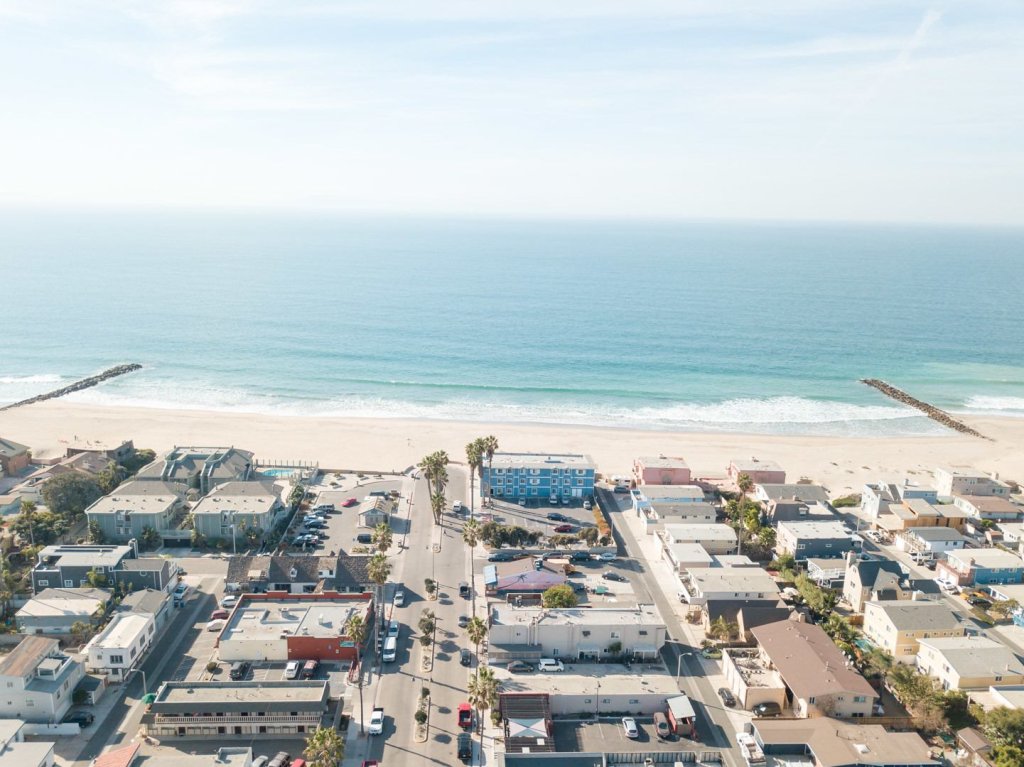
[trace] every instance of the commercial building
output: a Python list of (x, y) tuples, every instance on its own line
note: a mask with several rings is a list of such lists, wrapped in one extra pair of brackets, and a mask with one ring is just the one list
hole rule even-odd
[(275, 739), (296, 737), (303, 738), (323, 724), (329, 726), (328, 683), (323, 680), (281, 680), (283, 681), (165, 682), (141, 719), (148, 736), (166, 741), (176, 739)]
[(54, 751), (54, 742), (26, 742), (25, 737), (25, 722), (17, 719), (0, 720), (0, 767), (51, 767), (55, 764)]
[(737, 534), (733, 528), (724, 524), (666, 524), (659, 535), (664, 545), (687, 543), (696, 543), (700, 545), (710, 554), (730, 554), (735, 552), (737, 545)]
[(81, 664), (60, 652), (58, 640), (39, 636), (26, 636), (8, 655), (0, 657), (0, 718), (21, 720), (33, 723), (58, 723), (71, 706), (74, 689), (85, 675)]
[(1024, 560), (1012, 553), (1001, 549), (972, 549), (948, 551), (945, 560), (939, 562), (936, 569), (937, 577), (962, 585), (1019, 584), (1024, 582)]
[(88, 659), (87, 663), (89, 671), (106, 675), (113, 681), (122, 681), (139, 664), (152, 643), (155, 632), (155, 616), (149, 614), (131, 613), (117, 613), (101, 633), (92, 638), (84, 649)]
[(910, 664), (915, 663), (920, 641), (933, 638), (958, 637), (965, 635), (965, 629), (952, 611), (942, 602), (915, 600), (905, 600), (891, 601), (866, 602), (864, 609), (864, 619), (863, 630), (866, 638), (885, 651), (897, 662)]
[(754, 739), (772, 763), (780, 765), (809, 763), (819, 767), (938, 767), (944, 763), (932, 759), (928, 745), (918, 734), (910, 732), (890, 732), (880, 725), (860, 725), (825, 717), (797, 721), (778, 719), (757, 719), (752, 724)]
[(112, 493), (97, 500), (85, 510), (89, 524), (99, 526), (104, 540), (123, 543), (133, 539), (139, 539), (148, 527), (161, 534), (176, 529), (178, 518), (183, 514), (185, 494), (184, 488), (169, 483), (137, 480), (127, 482), (117, 487)]
[(776, 551), (780, 554), (789, 554), (799, 561), (803, 561), (809, 558), (843, 558), (853, 547), (852, 537), (838, 520), (814, 521), (798, 521), (780, 522), (777, 527), (777, 536)]
[(936, 678), (943, 689), (984, 689), (996, 685), (1015, 685), (1024, 683), (1024, 666), (1012, 651), (1001, 644), (987, 637), (974, 635), (958, 637), (921, 639), (917, 660), (917, 667), (920, 672)]
[(219, 658), (224, 661), (280, 661), (304, 659), (329, 660), (355, 660), (356, 648), (345, 632), (347, 621), (354, 616), (359, 616), (367, 626), (373, 625), (373, 602), (370, 594), (344, 594), (326, 592), (313, 594), (293, 594), (275, 593), (242, 595), (218, 640)]
[(851, 718), (870, 716), (878, 694), (861, 675), (847, 665), (846, 658), (822, 629), (816, 625), (790, 620), (755, 627), (752, 632), (763, 658), (776, 670), (788, 689), (793, 712), (797, 717), (828, 716)]
[(318, 592), (361, 593), (372, 591), (372, 582), (368, 574), (368, 567), (371, 557), (367, 555), (310, 556), (283, 556), (261, 555), (257, 556), (232, 556), (228, 562), (228, 569), (225, 579), (225, 589), (230, 592), (260, 593), (281, 592), (292, 594), (306, 594)]
[(934, 472), (935, 488), (939, 497), (948, 499), (959, 495), (982, 496), (998, 496), (1009, 497), (1011, 488), (1007, 483), (1001, 481), (994, 475), (985, 474), (969, 467), (957, 466), (937, 467)]
[(252, 533), (262, 534), (272, 530), (284, 516), (286, 508), (272, 482), (242, 481), (231, 481), (218, 485), (192, 508), (191, 513), (196, 531), (208, 539), (229, 540), (233, 537), (241, 539)]
[(727, 469), (728, 477), (735, 483), (741, 475), (745, 474), (756, 484), (764, 483), (773, 484), (783, 484), (786, 480), (786, 473), (779, 464), (770, 460), (761, 460), (755, 457), (747, 459), (735, 458), (731, 460)]
[(498, 605), (490, 608), (489, 657), (493, 661), (547, 657), (553, 657), (571, 661), (600, 661), (625, 655), (651, 659), (655, 658), (666, 640), (666, 626), (653, 605), (638, 605), (634, 608), (578, 608), (552, 609)]
[(47, 588), (28, 601), (15, 615), (18, 632), (25, 634), (70, 634), (75, 623), (90, 625), (104, 614), (111, 599), (111, 593), (105, 589), (89, 588)]
[[(667, 699), (679, 696), (679, 686), (673, 675), (667, 672), (661, 664), (647, 664), (629, 669), (618, 663), (578, 663), (560, 673), (536, 673), (528, 675), (514, 675), (497, 666), (491, 668), (504, 691), (499, 698), (499, 709), (503, 712), (514, 710), (506, 706), (508, 694), (514, 698), (519, 695), (546, 695), (548, 710), (552, 716), (567, 717), (619, 715), (648, 716), (657, 711), (665, 711)], [(533, 721), (538, 731), (542, 729), (539, 717)]]
[(688, 485), (691, 481), (691, 471), (685, 460), (681, 457), (671, 457), (663, 455), (640, 457), (634, 460), (633, 473), (637, 487), (648, 485)]
[(778, 601), (779, 590), (774, 578), (761, 568), (741, 568), (711, 567), (709, 568), (691, 568), (679, 579), (683, 590), (679, 596), (691, 605), (701, 605), (709, 601), (764, 600)]
[(559, 500), (583, 499), (593, 496), (596, 467), (590, 456), (575, 454), (516, 453), (495, 453), (492, 460), (488, 460), (482, 470), (481, 495), (489, 494), (495, 497), (517, 500), (522, 499), (546, 502), (553, 497)]
[(136, 480), (161, 482), (180, 486), (180, 491), (183, 495), (189, 490), (197, 490), (200, 495), (205, 495), (218, 485), (233, 481), (248, 481), (260, 478), (257, 472), (253, 453), (232, 447), (188, 447), (180, 446), (174, 448), (163, 457), (142, 468), (136, 475)]
[(92, 544), (65, 544), (46, 546), (37, 553), (37, 562), (31, 573), (33, 588), (37, 594), (46, 589), (55, 587), (72, 588), (90, 586), (89, 573), (94, 572), (105, 579), (107, 586), (131, 590), (148, 588), (169, 591), (177, 581), (178, 565), (172, 560), (161, 558), (139, 558), (136, 542), (132, 540), (128, 545)]

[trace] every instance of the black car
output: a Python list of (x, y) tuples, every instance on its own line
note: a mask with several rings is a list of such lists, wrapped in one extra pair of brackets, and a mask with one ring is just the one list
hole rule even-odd
[(471, 734), (463, 732), (457, 736), (457, 757), (464, 762), (469, 762), (472, 758), (473, 752)]
[(499, 551), (488, 556), (488, 562), (508, 562), (515, 561), (517, 557), (511, 552), (506, 552)]
[(757, 704), (752, 708), (752, 712), (755, 717), (765, 718), (772, 717), (777, 717), (781, 715), (782, 711), (778, 703), (769, 701)]
[(460, 653), (460, 664), (467, 667), (471, 665), (472, 661), (472, 656), (471, 652), (467, 649), (462, 649)]
[(627, 578), (620, 574), (616, 572), (612, 571), (608, 571), (602, 574), (602, 578), (606, 580), (616, 581), (620, 582), (624, 582), (628, 580)]
[(516, 660), (518, 661), (512, 661), (508, 664), (507, 669), (510, 673), (529, 673), (534, 671), (533, 665), (526, 662)]
[(359, 533), (356, 538), (357, 542), (365, 544), (372, 543), (372, 534), (366, 533)]
[(565, 522), (572, 521), (567, 517), (560, 513), (550, 513), (546, 515), (547, 519), (551, 521)]
[(736, 703), (736, 699), (732, 693), (728, 688), (718, 688), (718, 694), (726, 707), (735, 707)]
[(94, 714), (84, 711), (71, 711), (62, 719), (63, 723), (76, 723), (82, 728), (86, 727), (92, 724), (94, 720)]
[(968, 604), (978, 607), (987, 608), (991, 606), (991, 601), (987, 599), (981, 597), (975, 596), (971, 596), (967, 598)]
[(251, 664), (247, 661), (237, 661), (231, 666), (229, 674), (231, 680), (240, 681), (238, 680), (243, 680), (251, 668)]
[(586, 551), (575, 551), (569, 556), (570, 561), (590, 561), (591, 557), (590, 553)]

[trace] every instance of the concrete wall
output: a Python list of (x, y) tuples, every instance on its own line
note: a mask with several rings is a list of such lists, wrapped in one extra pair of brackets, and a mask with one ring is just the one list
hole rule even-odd
[(293, 636), (287, 640), (287, 654), (288, 660), (303, 660), (334, 661), (342, 660), (347, 661), (354, 661), (357, 656), (354, 645), (342, 646), (342, 638), (336, 637), (325, 638), (321, 637)]

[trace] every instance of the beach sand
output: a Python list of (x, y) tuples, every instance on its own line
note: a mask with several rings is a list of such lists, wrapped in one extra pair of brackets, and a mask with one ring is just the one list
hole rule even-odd
[(444, 448), (454, 461), (464, 461), (464, 446), (475, 437), (494, 433), (503, 450), (541, 452), (581, 452), (591, 455), (604, 475), (627, 474), (636, 456), (662, 454), (685, 457), (696, 477), (723, 477), (730, 457), (772, 459), (784, 466), (791, 481), (806, 477), (828, 488), (834, 496), (859, 491), (866, 481), (898, 481), (907, 477), (927, 484), (935, 465), (964, 465), (999, 473), (1002, 478), (1024, 481), (1024, 418), (964, 418), (993, 442), (952, 433), (937, 437), (888, 437), (866, 438), (649, 431), (536, 424), (480, 423), (421, 420), (289, 417), (239, 413), (86, 406), (65, 402), (47, 402), (0, 413), (0, 435), (52, 454), (76, 439), (109, 442), (132, 438), (137, 446), (163, 451), (175, 445), (234, 446), (254, 451), (263, 462), (298, 460), (314, 462), (327, 469), (379, 471), (403, 470), (431, 451)]

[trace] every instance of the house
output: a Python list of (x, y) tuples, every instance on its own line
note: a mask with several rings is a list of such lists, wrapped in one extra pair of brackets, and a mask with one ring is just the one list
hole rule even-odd
[(148, 588), (169, 591), (177, 581), (178, 565), (172, 560), (161, 558), (139, 558), (137, 547), (133, 539), (128, 545), (88, 544), (64, 544), (47, 546), (37, 553), (37, 562), (31, 573), (33, 589), (36, 594), (47, 588), (57, 587), (72, 588), (88, 586), (91, 572), (105, 581), (106, 586), (119, 586), (130, 591), (140, 588)]
[(260, 593), (279, 592), (294, 594), (305, 594), (323, 591), (333, 591), (341, 593), (362, 593), (373, 589), (368, 573), (369, 556), (260, 556), (232, 556), (228, 561), (228, 569), (225, 579), (225, 589), (230, 592)]
[(959, 637), (965, 635), (965, 628), (958, 618), (944, 603), (925, 600), (887, 600), (865, 603), (863, 631), (868, 639), (891, 656), (898, 663), (915, 663), (920, 640), (938, 637)]
[(29, 448), (11, 440), (0, 437), (0, 476), (17, 476), (27, 468), (31, 460), (31, 453)]
[(706, 602), (701, 609), (702, 626), (707, 633), (716, 622), (723, 620), (728, 624), (735, 626), (734, 637), (749, 644), (753, 639), (751, 631), (754, 627), (789, 619), (792, 614), (792, 609), (776, 597), (767, 599), (737, 600), (714, 600)]
[(888, 513), (891, 505), (898, 505), (912, 499), (922, 500), (929, 504), (935, 504), (938, 500), (938, 494), (934, 487), (911, 484), (909, 480), (904, 480), (903, 484), (887, 483), (865, 484), (862, 489), (861, 496), (861, 509), (872, 518), (876, 518), (883, 514)]
[(90, 625), (105, 613), (111, 599), (111, 593), (103, 589), (85, 587), (81, 588), (47, 588), (39, 593), (18, 610), (15, 617), (19, 633), (26, 634), (71, 634), (73, 624), (80, 623)]
[(779, 590), (774, 578), (761, 568), (735, 568), (712, 567), (708, 568), (690, 568), (680, 579), (682, 590), (679, 598), (693, 605), (702, 605), (710, 601), (763, 600), (778, 601)]
[(974, 519), (996, 521), (1018, 521), (1024, 514), (1024, 508), (1005, 497), (1001, 496), (958, 495), (953, 498), (954, 505), (962, 510)]
[(55, 763), (54, 742), (25, 741), (25, 722), (19, 719), (0, 720), (0, 767), (53, 767)]
[(630, 491), (630, 495), (634, 510), (640, 513), (648, 513), (651, 508), (670, 505), (697, 504), (706, 505), (706, 497), (703, 489), (696, 485), (651, 485), (640, 488), (635, 488)]
[(740, 708), (749, 711), (756, 705), (763, 703), (776, 703), (782, 711), (787, 708), (786, 693), (786, 686), (778, 672), (757, 648), (723, 647), (722, 668), (727, 687), (734, 695)]
[(84, 649), (88, 659), (87, 663), (89, 671), (106, 675), (113, 681), (123, 681), (137, 667), (152, 644), (156, 629), (154, 615), (142, 613), (127, 613), (117, 612), (104, 630), (91, 639)]
[(0, 718), (21, 720), (32, 723), (58, 723), (71, 706), (74, 689), (85, 674), (82, 665), (59, 651), (59, 642), (55, 639), (39, 636), (26, 636), (9, 654), (0, 657), (0, 691)]
[(935, 505), (922, 499), (909, 499), (905, 502), (891, 504), (886, 512), (875, 518), (875, 526), (894, 534), (906, 529), (925, 527), (943, 527), (963, 531), (970, 514), (953, 504)]
[(353, 661), (356, 656), (356, 647), (346, 635), (346, 627), (350, 618), (358, 615), (366, 626), (373, 626), (374, 604), (371, 593), (345, 594), (326, 592), (311, 594), (274, 593), (241, 595), (218, 639), (218, 655), (222, 661), (284, 661), (298, 659)]
[(860, 674), (848, 666), (846, 658), (829, 637), (819, 626), (791, 620), (784, 620), (753, 628), (751, 632), (762, 655), (778, 673), (788, 689), (793, 713), (798, 717), (831, 716), (846, 718), (870, 716), (878, 694)]
[(653, 605), (641, 605), (625, 608), (579, 608), (549, 609), (538, 607), (516, 607), (507, 603), (490, 607), (489, 656), (491, 661), (510, 660), (523, 657), (523, 647), (533, 648), (528, 657), (552, 657), (579, 662), (600, 661), (621, 656), (655, 659), (666, 640), (667, 628)]
[(932, 759), (928, 744), (915, 732), (890, 732), (880, 725), (865, 725), (839, 721), (826, 717), (798, 721), (775, 719), (758, 719), (751, 723), (754, 739), (766, 756), (774, 757), (773, 764), (805, 764), (807, 759), (816, 767), (924, 767), (940, 767), (943, 762)]
[(819, 504), (829, 508), (829, 499), (828, 492), (824, 487), (810, 484), (786, 484), (756, 483), (754, 490), (753, 497), (764, 504), (776, 500), (784, 500), (799, 501), (809, 504)]
[(939, 554), (950, 551), (963, 549), (966, 543), (964, 536), (954, 528), (944, 527), (913, 527), (900, 532), (895, 539), (896, 549), (912, 553), (924, 553)]
[(803, 521), (779, 522), (777, 529), (777, 537), (776, 550), (778, 554), (789, 554), (799, 561), (813, 558), (844, 557), (853, 547), (852, 537), (838, 520), (815, 521), (807, 520)]
[(232, 447), (178, 447), (139, 470), (136, 476), (136, 481), (153, 481), (178, 486), (181, 495), (186, 495), (188, 490), (197, 490), (200, 495), (205, 495), (218, 485), (233, 481), (250, 481), (259, 478), (253, 453)]
[(98, 526), (105, 541), (122, 542), (140, 538), (147, 527), (162, 535), (175, 529), (177, 520), (184, 508), (184, 493), (181, 486), (164, 482), (135, 480), (127, 482), (117, 487), (112, 493), (96, 500), (85, 511), (89, 524)]
[(750, 459), (735, 458), (730, 460), (727, 470), (728, 477), (735, 483), (741, 475), (746, 474), (754, 483), (783, 484), (786, 480), (786, 473), (776, 462), (769, 460), (760, 460), (752, 456)]
[(153, 616), (155, 629), (159, 633), (172, 617), (172, 602), (171, 595), (166, 592), (153, 589), (141, 589), (128, 594), (123, 597), (117, 608), (117, 613), (149, 614)]
[(953, 550), (946, 552), (946, 559), (938, 563), (936, 570), (937, 578), (961, 585), (1017, 584), (1024, 583), (1024, 561), (1017, 555), (1005, 550), (992, 548), (986, 549), (972, 549)]
[(714, 557), (705, 550), (699, 543), (688, 543), (668, 544), (662, 545), (662, 558), (666, 561), (681, 575), (689, 568), (706, 568), (714, 565)]
[(1012, 489), (1009, 484), (999, 480), (997, 476), (982, 473), (968, 467), (958, 466), (937, 467), (934, 471), (935, 487), (939, 498), (952, 498), (959, 495), (982, 496), (997, 496), (1008, 497)]
[(208, 540), (230, 540), (233, 534), (235, 538), (245, 538), (250, 534), (256, 534), (257, 538), (273, 529), (284, 516), (286, 508), (271, 482), (245, 481), (230, 481), (216, 486), (192, 508), (191, 513), (196, 531)]
[(395, 511), (397, 502), (389, 496), (368, 496), (361, 503), (358, 511), (359, 527), (375, 528), (382, 523), (390, 525), (390, 520)]
[(868, 601), (887, 600), (900, 600), (914, 598), (915, 593), (925, 597), (936, 596), (941, 592), (932, 579), (912, 579), (904, 572), (899, 563), (889, 560), (878, 560), (860, 561), (852, 552), (847, 555), (846, 570), (843, 587), (843, 598), (851, 607), (854, 612), (863, 612), (864, 603)]
[(327, 680), (225, 681), (207, 682), (167, 682), (161, 685), (142, 717), (141, 721), (147, 735), (159, 739), (172, 740), (177, 738), (250, 741), (255, 737), (295, 738), (311, 733), (322, 725), (333, 726), (327, 718), (329, 689)]
[(42, 489), (51, 479), (62, 474), (73, 473), (94, 479), (108, 466), (110, 460), (100, 453), (80, 453), (63, 459), (52, 465), (42, 466), (34, 471), (22, 482), (14, 488), (14, 492), (20, 495), (23, 500), (28, 500), (39, 504), (43, 503)]
[(658, 502), (646, 511), (649, 520), (666, 524), (714, 524), (717, 520), (717, 508), (711, 504), (701, 502), (693, 503)]
[(807, 558), (806, 563), (808, 577), (821, 587), (838, 591), (842, 590), (846, 572), (847, 563), (845, 559), (820, 558)]
[(65, 452), (66, 457), (70, 458), (80, 454), (87, 453), (101, 456), (108, 461), (113, 461), (117, 463), (122, 463), (134, 457), (136, 452), (133, 440), (112, 440), (110, 441), (97, 441), (73, 442), (67, 445)]
[(545, 502), (552, 498), (561, 500), (589, 498), (593, 496), (596, 465), (588, 455), (574, 454), (515, 453), (495, 453), (482, 469), (482, 480), (480, 484), (480, 493), (513, 500), (525, 499)]
[(838, 517), (830, 507), (819, 503), (806, 503), (802, 501), (790, 499), (768, 501), (765, 507), (764, 519), (772, 525), (790, 521), (821, 521), (838, 520)]
[(736, 551), (737, 539), (736, 531), (730, 526), (723, 524), (666, 524), (659, 534), (663, 544), (696, 543), (700, 545), (710, 554), (728, 554)]
[(997, 685), (1015, 685), (1024, 683), (1024, 666), (1013, 652), (998, 642), (984, 636), (973, 635), (956, 637), (921, 639), (917, 660), (917, 668), (922, 673), (936, 678), (943, 689), (982, 689)]
[(669, 457), (664, 455), (640, 457), (634, 460), (633, 473), (637, 487), (648, 485), (687, 485), (691, 483), (691, 471), (684, 459), (680, 457)]

